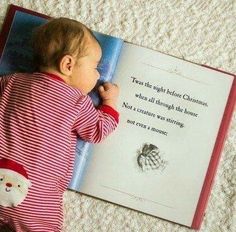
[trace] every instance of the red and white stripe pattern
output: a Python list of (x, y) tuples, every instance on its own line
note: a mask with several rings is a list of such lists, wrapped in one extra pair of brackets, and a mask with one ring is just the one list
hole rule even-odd
[(63, 220), (62, 205), (62, 196), (71, 178), (73, 166), (76, 141), (78, 136), (84, 140), (95, 143), (99, 142), (116, 128), (118, 121), (118, 114), (115, 110), (108, 106), (102, 106), (96, 110), (89, 96), (84, 96), (78, 89), (72, 88), (64, 83), (60, 78), (55, 78), (55, 76), (42, 73), (35, 73), (33, 74), (14, 74), (0, 78), (0, 158), (7, 158), (15, 161), (23, 165), (27, 172), (32, 185), (25, 200), (18, 206), (13, 208), (0, 206), (0, 221), (7, 222), (12, 225), (17, 232), (26, 231), (54, 232), (61, 230)]

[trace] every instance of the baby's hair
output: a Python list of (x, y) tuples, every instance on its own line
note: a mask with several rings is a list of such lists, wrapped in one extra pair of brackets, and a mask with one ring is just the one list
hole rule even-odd
[(87, 45), (87, 41), (89, 37), (96, 40), (94, 36), (91, 31), (84, 25), (78, 21), (66, 18), (57, 18), (51, 20), (45, 24), (40, 26), (34, 30), (32, 40), (32, 45), (34, 53), (34, 59), (37, 67), (42, 68), (46, 68), (51, 67), (58, 68), (59, 63), (62, 57), (66, 55), (71, 55), (79, 58), (86, 55)]

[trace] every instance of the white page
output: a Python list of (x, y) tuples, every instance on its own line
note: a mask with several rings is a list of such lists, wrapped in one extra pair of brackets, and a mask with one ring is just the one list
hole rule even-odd
[[(94, 150), (91, 161), (86, 173), (86, 177), (81, 188), (81, 192), (138, 210), (185, 225), (191, 226), (196, 207), (214, 145), (233, 79), (230, 75), (225, 74), (141, 47), (125, 43), (118, 66), (115, 78), (116, 83), (120, 86), (120, 96), (118, 106), (120, 113), (120, 123), (116, 131), (100, 144), (94, 146)], [(155, 162), (154, 169), (148, 170), (149, 166), (145, 164), (145, 160), (149, 160), (157, 155), (159, 150), (160, 160)], [(158, 149), (153, 146), (153, 152), (143, 149), (144, 144), (154, 144)], [(197, 101), (183, 100), (188, 96)], [(185, 114), (185, 109), (189, 112), (191, 111), (194, 115)], [(143, 99), (135, 96), (141, 94)], [(137, 162), (138, 157), (142, 167)], [(171, 94), (174, 90), (176, 95)], [(182, 112), (178, 111), (181, 107)]]

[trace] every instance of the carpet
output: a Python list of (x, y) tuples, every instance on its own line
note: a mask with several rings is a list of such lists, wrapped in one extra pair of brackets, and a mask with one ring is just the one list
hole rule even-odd
[[(27, 8), (55, 17), (63, 16), (72, 18), (81, 21), (93, 30), (119, 37), (129, 42), (159, 51), (194, 62), (207, 65), (236, 74), (236, 0), (190, 0), (186, 1), (182, 0), (132, 0), (95, 0), (91, 1), (85, 0), (1, 0), (0, 15), (0, 26), (2, 25), (8, 4), (12, 3)], [(188, 228), (109, 203), (67, 190), (64, 195), (64, 212), (65, 218), (63, 231), (68, 232), (167, 232), (186, 232), (193, 231)], [(200, 232), (236, 232), (236, 112), (235, 111), (227, 137), (206, 212)]]

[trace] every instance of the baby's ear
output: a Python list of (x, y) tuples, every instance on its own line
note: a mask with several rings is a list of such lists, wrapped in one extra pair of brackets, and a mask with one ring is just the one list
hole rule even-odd
[(64, 55), (61, 59), (59, 63), (59, 68), (61, 73), (66, 76), (70, 76), (72, 73), (75, 63), (76, 63), (75, 58), (70, 55)]

